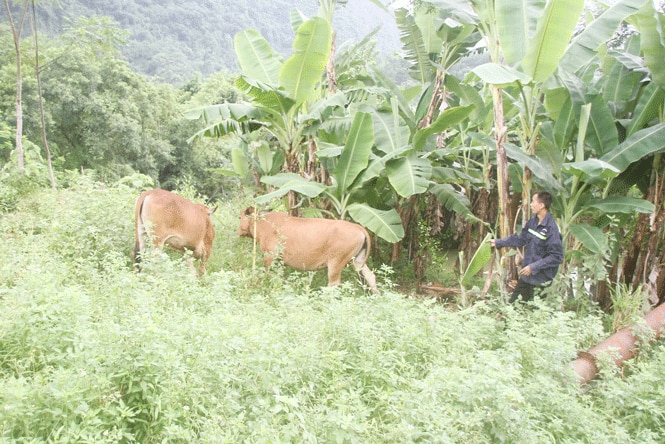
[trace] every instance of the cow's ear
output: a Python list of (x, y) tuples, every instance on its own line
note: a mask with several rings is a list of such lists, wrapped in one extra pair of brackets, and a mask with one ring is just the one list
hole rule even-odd
[(253, 207), (248, 207), (244, 210), (243, 214), (246, 216), (249, 216), (254, 214), (255, 212), (255, 208)]

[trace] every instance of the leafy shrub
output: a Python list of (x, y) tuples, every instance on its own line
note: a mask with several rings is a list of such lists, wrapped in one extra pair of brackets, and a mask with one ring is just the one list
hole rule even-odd
[(25, 166), (23, 171), (19, 171), (16, 166), (17, 162), (15, 150), (12, 154), (10, 161), (0, 168), (0, 215), (14, 211), (20, 198), (28, 195), (43, 187), (46, 182), (45, 177), (47, 177), (45, 164), (42, 158), (38, 147), (26, 140), (24, 143), (24, 150)]
[(156, 255), (147, 257), (145, 270), (135, 275), (128, 258), (133, 237), (131, 208), (138, 190), (124, 183), (106, 187), (83, 179), (66, 191), (43, 191), (18, 201), (17, 211), (0, 219), (3, 248), (0, 253), (0, 441), (21, 443), (120, 442), (128, 443), (305, 442), (497, 442), (520, 443), (581, 442), (631, 443), (658, 442), (665, 415), (659, 383), (664, 377), (665, 348), (655, 345), (620, 372), (604, 374), (603, 378), (580, 389), (569, 365), (578, 350), (592, 346), (606, 337), (601, 316), (558, 311), (543, 300), (515, 308), (491, 298), (455, 312), (434, 301), (412, 299), (385, 288), (379, 295), (365, 295), (350, 279), (337, 288), (310, 286), (311, 274), (251, 271), (250, 247), (234, 234), (240, 202), (222, 203), (214, 221), (219, 236), (209, 273), (201, 279), (194, 277), (182, 260)]

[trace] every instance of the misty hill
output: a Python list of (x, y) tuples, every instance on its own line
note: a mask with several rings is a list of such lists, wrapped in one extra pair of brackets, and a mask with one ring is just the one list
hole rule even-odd
[[(122, 51), (134, 70), (145, 75), (175, 84), (183, 83), (195, 77), (199, 73), (204, 76), (223, 70), (231, 72), (237, 71), (236, 59), (233, 44), (234, 34), (247, 29), (256, 29), (265, 37), (274, 49), (285, 55), (289, 54), (293, 36), (289, 18), (291, 10), (297, 9), (308, 17), (317, 13), (319, 1), (313, 0), (180, 0), (61, 0), (58, 4), (42, 2), (38, 7), (37, 12), (41, 31), (51, 35), (58, 34), (66, 24), (77, 17), (108, 16), (115, 20), (122, 28), (130, 31), (129, 41)], [(376, 47), (383, 54), (390, 54), (399, 49), (399, 33), (391, 15), (367, 0), (352, 0), (345, 6), (337, 10), (333, 24), (338, 34), (337, 43), (352, 40), (359, 41), (377, 27), (382, 27), (376, 36)], [(2, 20), (7, 19), (3, 13)]]

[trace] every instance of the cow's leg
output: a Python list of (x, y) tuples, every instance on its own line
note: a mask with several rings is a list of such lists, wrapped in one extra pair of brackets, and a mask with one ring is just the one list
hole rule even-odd
[(332, 263), (328, 263), (328, 286), (335, 286), (340, 285), (341, 281), (341, 277), (342, 271), (344, 264)]
[[(194, 275), (202, 276), (205, 271), (205, 267), (206, 251), (203, 245), (199, 244), (192, 250), (186, 247), (179, 250), (185, 255), (184, 257), (188, 267)], [(193, 262), (195, 262), (198, 258), (199, 262), (198, 271)]]
[[(149, 245), (150, 233), (145, 230), (144, 227), (141, 227), (141, 231), (137, 231), (137, 238), (135, 244), (133, 256), (133, 263), (135, 272), (140, 272), (140, 264), (144, 256), (148, 250)], [(161, 248), (158, 244), (156, 248)]]
[(376, 280), (375, 276), (365, 262), (363, 257), (360, 261), (357, 257), (353, 259), (353, 266), (356, 271), (362, 276), (365, 282), (365, 285), (367, 285), (372, 293), (377, 293)]
[(143, 193), (137, 200), (135, 204), (135, 245), (132, 260), (134, 267), (134, 271), (136, 272), (140, 271), (138, 263), (140, 262), (142, 252), (144, 247), (145, 225), (143, 221), (142, 215), (144, 199), (145, 198)]
[(335, 260), (328, 260), (328, 287), (333, 287), (342, 283), (342, 271), (347, 262), (342, 262)]
[(264, 266), (265, 268), (269, 268), (271, 265), (274, 258), (273, 256), (273, 252), (271, 251), (268, 250), (264, 251)]
[(201, 277), (205, 275), (206, 271), (206, 262), (203, 260), (201, 260), (199, 264), (198, 271), (198, 276)]
[(198, 276), (200, 277), (204, 275), (206, 271), (206, 265), (208, 260), (210, 256), (210, 252), (209, 252), (204, 248), (206, 247), (202, 247), (200, 252), (198, 255), (199, 259)]
[(162, 239), (159, 235), (155, 234), (150, 223), (141, 224), (140, 229), (137, 229), (137, 239), (135, 249), (137, 257), (137, 261), (140, 261), (140, 255), (144, 255), (149, 249), (149, 244), (152, 244), (152, 248), (161, 251), (163, 250), (167, 239)]
[(376, 279), (373, 273), (365, 263), (361, 268), (360, 272), (365, 280), (366, 285), (369, 286), (371, 292), (373, 293), (377, 293), (378, 291), (376, 285)]
[(198, 271), (198, 276), (201, 277), (206, 274), (206, 268), (208, 257), (209, 256), (205, 255), (200, 258), (199, 262)]
[(139, 237), (137, 234), (137, 239), (135, 243), (134, 251), (133, 253), (132, 260), (134, 267), (135, 272), (139, 272), (139, 263), (141, 259), (142, 249)]
[(135, 229), (136, 233), (136, 237), (134, 250), (132, 258), (133, 259), (134, 271), (136, 272), (140, 271), (139, 263), (140, 263), (142, 254), (143, 254), (146, 248), (147, 237), (148, 235), (146, 228), (143, 222), (139, 219), (137, 219)]

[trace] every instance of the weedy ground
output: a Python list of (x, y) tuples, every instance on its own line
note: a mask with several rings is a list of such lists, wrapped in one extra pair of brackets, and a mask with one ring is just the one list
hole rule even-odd
[(279, 442), (338, 443), (424, 442), (431, 443), (545, 443), (572, 442), (658, 443), (665, 423), (662, 382), (665, 377), (665, 348), (657, 343), (620, 371), (604, 365), (601, 379), (580, 388), (569, 366), (577, 351), (594, 345), (605, 337), (602, 314), (560, 311), (546, 300), (515, 308), (494, 295), (463, 308), (415, 298), (394, 291), (389, 272), (379, 270), (380, 294), (369, 295), (351, 278), (338, 288), (321, 287), (312, 274), (254, 268), (251, 240), (236, 238), (237, 215), (246, 202), (226, 202), (216, 211), (214, 220), (218, 235), (208, 275), (198, 280), (179, 257), (167, 254), (147, 256), (143, 272), (134, 274), (130, 260), (133, 243), (133, 204), (139, 190), (125, 183), (107, 186), (83, 179), (62, 191), (39, 191), (18, 200), (0, 221), (0, 442), (33, 443), (110, 442), (255, 443)]

